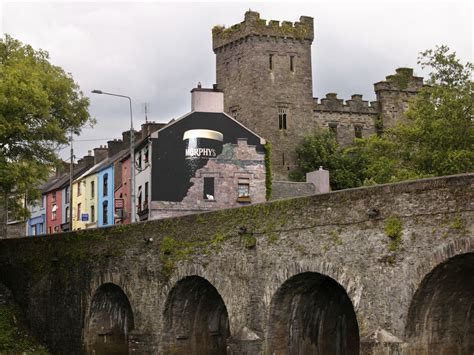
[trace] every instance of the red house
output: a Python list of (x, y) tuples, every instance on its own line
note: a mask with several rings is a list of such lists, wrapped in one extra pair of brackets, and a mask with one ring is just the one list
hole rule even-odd
[(60, 188), (59, 189), (51, 190), (46, 192), (46, 233), (48, 234), (57, 233), (61, 231), (62, 217), (62, 196)]

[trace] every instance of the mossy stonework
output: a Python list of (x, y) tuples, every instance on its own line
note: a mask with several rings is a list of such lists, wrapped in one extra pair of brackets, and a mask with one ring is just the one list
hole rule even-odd
[[(209, 349), (227, 349), (234, 354), (291, 353), (301, 344), (303, 351), (333, 351), (326, 332), (334, 328), (342, 338), (340, 345), (349, 353), (376, 354), (388, 347), (398, 354), (430, 354), (437, 336), (446, 352), (469, 353), (473, 343), (467, 334), (461, 339), (450, 329), (469, 329), (465, 322), (469, 301), (456, 302), (456, 310), (450, 318), (443, 314), (452, 294), (461, 294), (464, 300), (472, 300), (472, 288), (467, 280), (474, 261), (474, 218), (472, 210), (474, 174), (462, 175), (356, 189), (143, 223), (41, 237), (0, 241), (0, 282), (10, 289), (16, 302), (28, 316), (28, 324), (34, 335), (54, 353), (79, 353), (88, 349), (109, 334), (121, 334), (122, 343), (127, 338), (129, 353), (185, 353), (195, 345), (204, 353)], [(304, 315), (326, 311), (334, 312), (334, 319), (305, 321)], [(445, 277), (456, 279), (441, 293), (442, 299), (431, 299), (432, 290), (442, 288)], [(287, 322), (306, 329), (302, 332), (285, 333), (279, 322)], [(107, 309), (116, 309), (131, 320), (114, 322)], [(393, 253), (388, 250), (387, 244), (402, 235), (402, 241)], [(446, 331), (438, 336), (429, 329), (444, 329), (437, 319), (446, 321)], [(110, 315), (113, 329), (96, 330), (100, 324), (107, 324)], [(393, 336), (376, 341), (381, 329)], [(317, 337), (312, 337), (312, 329), (324, 329)], [(316, 303), (308, 297), (322, 291)], [(360, 342), (360, 352), (350, 350), (356, 342)], [(103, 300), (105, 309), (97, 309), (98, 300)], [(294, 302), (299, 302), (298, 311), (292, 312)], [(342, 319), (349, 319), (347, 328), (342, 326)], [(369, 214), (373, 208), (378, 211), (377, 217)]]

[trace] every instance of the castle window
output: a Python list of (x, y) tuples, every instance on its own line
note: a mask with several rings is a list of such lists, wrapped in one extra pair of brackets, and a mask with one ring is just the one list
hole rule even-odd
[(293, 73), (294, 71), (294, 56), (290, 56), (290, 69)]
[(215, 200), (214, 193), (214, 177), (204, 177), (203, 186), (203, 199), (206, 200), (213, 201)]
[(239, 112), (240, 110), (239, 106), (234, 106), (230, 108), (230, 114), (233, 118), (238, 119), (239, 117)]
[(278, 108), (279, 130), (286, 130), (287, 128), (287, 108), (280, 108), (282, 107)]
[(333, 133), (336, 138), (337, 138), (337, 123), (329, 123), (329, 129), (331, 133)]
[(270, 54), (269, 57), (269, 69), (272, 70), (273, 70), (273, 54)]
[(362, 138), (362, 126), (360, 125), (354, 125), (354, 130), (356, 139), (357, 138)]

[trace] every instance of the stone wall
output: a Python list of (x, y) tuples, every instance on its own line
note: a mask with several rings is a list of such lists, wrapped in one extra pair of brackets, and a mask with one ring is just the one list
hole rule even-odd
[(318, 122), (319, 127), (325, 129), (332, 129), (336, 134), (337, 141), (340, 145), (345, 146), (352, 144), (358, 133), (361, 136), (358, 138), (365, 138), (375, 133), (375, 122), (378, 112), (378, 106), (377, 102), (371, 102), (370, 106), (368, 101), (362, 100), (362, 95), (352, 95), (350, 100), (345, 101), (337, 98), (337, 94), (333, 93), (329, 93), (319, 102), (315, 97), (313, 110), (315, 122)]
[[(76, 353), (81, 351), (84, 342), (95, 344), (90, 334), (105, 317), (110, 317), (113, 329), (127, 339), (131, 353), (167, 353), (180, 348), (176, 353), (187, 353), (195, 347), (203, 352), (219, 349), (235, 354), (260, 354), (274, 351), (289, 352), (283, 344), (305, 350), (331, 353), (333, 344), (339, 344), (351, 354), (357, 350), (349, 347), (360, 339), (361, 354), (432, 354), (438, 339), (448, 352), (471, 353), (472, 337), (469, 332), (463, 335), (446, 328), (452, 325), (461, 330), (470, 329), (466, 312), (474, 298), (466, 280), (474, 262), (474, 219), (472, 204), (474, 197), (474, 174), (462, 175), (348, 190), (176, 218), (33, 238), (0, 241), (0, 281), (11, 290), (16, 300), (28, 314), (31, 327), (54, 353)], [(317, 315), (333, 309), (334, 304), (338, 304), (332, 317), (321, 320), (313, 317), (305, 323), (304, 315)], [(295, 327), (293, 334), (278, 326), (286, 320)], [(319, 325), (322, 331), (316, 340), (307, 332)], [(326, 289), (316, 303), (305, 297)], [(114, 318), (113, 314), (123, 314), (134, 322), (132, 327), (121, 318)], [(105, 310), (93, 305), (105, 295), (111, 295), (103, 302)], [(97, 336), (109, 336), (105, 329), (98, 332)], [(447, 312), (453, 315), (444, 327)], [(347, 327), (337, 320), (347, 319)], [(334, 326), (338, 334), (327, 332)], [(429, 298), (434, 294), (440, 295), (441, 299)]]
[[(213, 33), (213, 47), (216, 54), (216, 81), (219, 89), (224, 90), (224, 103), (225, 111), (249, 128), (266, 139), (272, 142), (272, 165), (275, 177), (286, 179), (289, 170), (294, 169), (296, 162), (295, 148), (300, 139), (315, 126), (312, 117), (313, 100), (312, 95), (311, 46), (313, 38), (313, 19), (303, 16), (298, 24), (284, 23), (280, 26), (277, 21), (266, 22), (260, 18), (258, 13), (249, 11), (245, 15), (245, 19), (234, 32), (233, 27)], [(279, 110), (286, 110), (286, 130), (279, 127)], [(293, 60), (293, 71), (289, 62)]]
[(315, 186), (313, 183), (301, 182), (277, 181), (273, 181), (272, 186), (272, 195), (271, 200), (275, 200), (287, 198), (293, 198), (298, 197), (309, 196), (315, 194)]
[[(266, 189), (265, 182), (265, 169), (264, 154), (257, 152), (256, 147), (247, 145), (247, 139), (239, 139), (237, 144), (225, 144), (222, 153), (214, 159), (209, 159), (204, 167), (196, 171), (196, 176), (190, 180), (192, 185), (184, 199), (180, 202), (160, 201), (151, 201), (151, 219), (156, 219), (172, 217), (195, 213), (240, 206), (252, 203), (261, 203), (266, 201), (265, 196)], [(203, 198), (205, 176), (214, 178), (214, 195), (212, 200)], [(239, 201), (238, 190), (239, 179), (248, 179), (250, 196)]]

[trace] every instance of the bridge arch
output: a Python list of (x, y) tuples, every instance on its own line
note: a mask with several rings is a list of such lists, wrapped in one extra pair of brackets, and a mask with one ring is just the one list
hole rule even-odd
[(97, 288), (91, 300), (89, 309), (86, 317), (84, 333), (84, 340), (85, 348), (87, 353), (102, 354), (114, 353), (115, 354), (128, 354), (128, 335), (130, 331), (134, 329), (134, 315), (128, 298), (121, 287), (113, 283), (105, 283)]
[(279, 287), (272, 298), (268, 320), (268, 325), (266, 341), (266, 347), (267, 353), (290, 354), (307, 354), (311, 353), (326, 354), (359, 354), (359, 329), (356, 315), (351, 300), (343, 287), (331, 277), (315, 272), (303, 272), (289, 278)]
[(438, 250), (426, 261), (419, 266), (418, 275), (424, 275), (418, 286), (409, 306), (405, 331), (406, 339), (409, 344), (410, 353), (418, 354), (443, 353), (474, 353), (474, 347), (474, 254), (473, 245), (469, 239), (461, 239), (450, 243)]
[(175, 354), (219, 354), (226, 353), (227, 339), (230, 335), (229, 320), (227, 309), (222, 297), (217, 290), (211, 283), (201, 276), (194, 275), (185, 277), (179, 280), (170, 291), (165, 304), (163, 317), (164, 321), (163, 328), (163, 349), (165, 353), (171, 351)]

